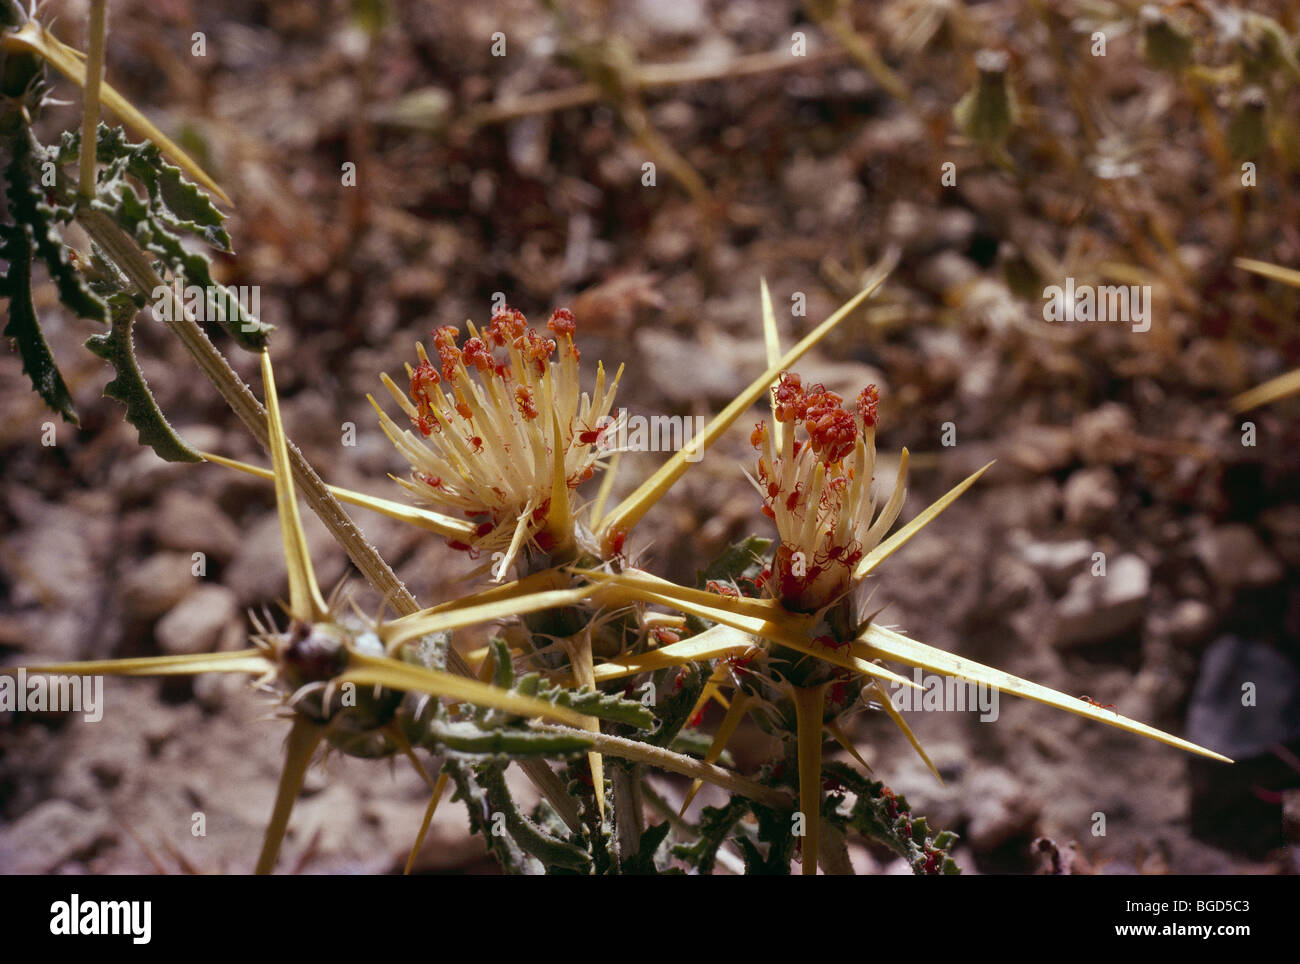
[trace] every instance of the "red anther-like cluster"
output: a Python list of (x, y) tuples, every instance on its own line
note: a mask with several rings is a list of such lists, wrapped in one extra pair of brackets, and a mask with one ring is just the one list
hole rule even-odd
[[(814, 453), (827, 465), (841, 461), (853, 451), (859, 432), (859, 422), (852, 413), (843, 408), (843, 397), (818, 383), (804, 389), (798, 373), (782, 372), (778, 384), (772, 389), (775, 415), (778, 422), (803, 424)], [(878, 392), (873, 385), (859, 393), (857, 407), (862, 426), (871, 428), (876, 424)], [(766, 436), (766, 426), (760, 422), (751, 436), (751, 443), (760, 448)], [(795, 440), (794, 451), (796, 455), (802, 443)]]
[(547, 329), (556, 335), (572, 337), (576, 331), (576, 323), (573, 313), (568, 309), (560, 308), (555, 310), (547, 324)]
[(515, 342), (515, 346), (526, 360), (534, 361), (539, 376), (545, 372), (546, 365), (550, 357), (555, 351), (557, 346), (554, 339), (544, 337), (531, 328), (526, 328), (524, 332)]
[(862, 419), (866, 427), (873, 427), (877, 424), (878, 414), (879, 391), (875, 385), (869, 385), (860, 392), (857, 401), (858, 414)]
[(503, 347), (508, 344), (512, 344), (528, 328), (526, 318), (521, 311), (506, 307), (494, 313), (487, 331), (489, 337), (497, 347)]
[(539, 410), (531, 388), (521, 385), (516, 387), (515, 394), (515, 400), (521, 416), (527, 420), (532, 420), (538, 418)]
[(765, 420), (761, 420), (756, 423), (750, 438), (751, 445), (757, 449), (761, 449), (764, 441), (768, 435), (768, 428)]
[(826, 390), (820, 382), (809, 388), (805, 395), (804, 419), (809, 422), (816, 422), (824, 415), (840, 409), (844, 400), (835, 392)]
[(454, 326), (447, 325), (439, 327), (432, 332), (435, 347), (442, 364), (442, 376), (450, 382), (455, 380), (456, 366), (461, 357), (461, 351), (456, 346), (456, 341), (459, 335), (459, 329)]
[(813, 450), (827, 464), (838, 462), (853, 451), (858, 435), (857, 424), (851, 415), (843, 409), (838, 407), (831, 409), (823, 409), (819, 414), (816, 421), (809, 419), (805, 423)]
[(433, 413), (433, 404), (430, 392), (435, 390), (441, 379), (432, 364), (423, 360), (412, 372), (410, 380), (410, 394), (417, 407), (417, 415), (416, 424), (423, 435), (428, 436), (440, 427)]
[(799, 374), (790, 372), (782, 372), (777, 386), (772, 389), (775, 405), (775, 418), (783, 423), (796, 421), (804, 416), (806, 401)]
[(472, 365), (481, 372), (486, 372), (494, 369), (494, 359), (484, 342), (479, 338), (475, 337), (466, 341), (462, 349), (462, 354), (466, 365)]

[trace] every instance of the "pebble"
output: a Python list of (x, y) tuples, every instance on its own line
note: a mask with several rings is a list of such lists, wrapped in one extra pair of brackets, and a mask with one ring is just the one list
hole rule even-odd
[[(1285, 744), (1300, 737), (1300, 673), (1292, 661), (1270, 644), (1229, 634), (1218, 638), (1205, 652), (1189, 705), (1186, 732), (1186, 739), (1240, 761), (1269, 753), (1275, 744)], [(1247, 705), (1248, 696), (1254, 703)]]
[(1062, 591), (1073, 577), (1085, 570), (1091, 561), (1095, 546), (1090, 540), (1080, 539), (1064, 542), (1026, 541), (1020, 545), (1020, 557), (1035, 570), (1056, 593)]
[(116, 838), (104, 814), (82, 809), (62, 800), (51, 800), (38, 805), (12, 824), (0, 829), (0, 864), (5, 873), (25, 875), (53, 873), (69, 860), (90, 850), (102, 841)]
[(1104, 575), (1093, 575), (1091, 569), (1072, 577), (1066, 594), (1056, 605), (1054, 642), (1057, 647), (1068, 647), (1108, 640), (1133, 628), (1141, 622), (1146, 610), (1150, 589), (1150, 568), (1140, 556), (1126, 554), (1109, 561)]
[(1194, 546), (1196, 554), (1216, 584), (1230, 589), (1267, 587), (1281, 580), (1284, 570), (1282, 564), (1265, 546), (1252, 527), (1244, 524), (1229, 524), (1212, 529), (1196, 539)]
[(1062, 495), (1065, 519), (1071, 525), (1090, 531), (1103, 527), (1115, 512), (1119, 501), (1119, 482), (1113, 470), (1105, 466), (1090, 466), (1072, 473), (1064, 486)]
[(166, 653), (175, 655), (213, 652), (219, 649), (226, 627), (239, 620), (239, 604), (234, 592), (221, 585), (200, 585), (179, 604), (160, 620), (155, 628), (155, 636), (160, 647)]
[(126, 616), (140, 622), (151, 622), (178, 605), (198, 584), (192, 573), (191, 557), (180, 553), (167, 552), (153, 555), (138, 566), (128, 571), (120, 584), (120, 596)]
[(178, 488), (167, 493), (159, 504), (153, 527), (155, 541), (160, 547), (188, 553), (201, 550), (215, 561), (224, 563), (234, 556), (240, 545), (241, 537), (235, 525), (212, 500)]

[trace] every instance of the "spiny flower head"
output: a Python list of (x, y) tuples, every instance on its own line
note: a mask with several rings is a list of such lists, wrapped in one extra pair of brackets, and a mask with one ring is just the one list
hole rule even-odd
[(874, 440), (879, 394), (874, 385), (861, 390), (852, 411), (843, 408), (843, 397), (819, 384), (805, 388), (798, 373), (784, 372), (772, 390), (772, 407), (777, 439), (765, 419), (757, 423), (750, 441), (760, 451), (756, 482), (764, 501), (764, 513), (775, 522), (782, 541), (776, 553), (773, 590), (787, 608), (801, 612), (815, 612), (838, 600), (851, 588), (853, 571), (863, 555), (880, 541), (896, 517), (899, 500), (892, 500), (874, 522), (875, 502), (869, 497), (875, 458)]
[(382, 381), (410, 419), (414, 430), (402, 429), (380, 409), (381, 425), (412, 467), (411, 481), (401, 483), (426, 502), (462, 513), (478, 524), (472, 540), (452, 540), (451, 547), (472, 553), (503, 551), (510, 563), (521, 549), (533, 548), (545, 555), (572, 544), (576, 533), (568, 493), (592, 476), (605, 449), (600, 444), (606, 431), (617, 430), (620, 414), (610, 415), (622, 368), (608, 386), (603, 366), (598, 364), (594, 394), (580, 392), (576, 323), (570, 310), (556, 309), (546, 325), (549, 336), (532, 328), (521, 311), (502, 307), (482, 331), (467, 321), (467, 337), (455, 326), (441, 326), (432, 332), (435, 360), (418, 344), (419, 365), (408, 369), (408, 392), (402, 392), (386, 374)]

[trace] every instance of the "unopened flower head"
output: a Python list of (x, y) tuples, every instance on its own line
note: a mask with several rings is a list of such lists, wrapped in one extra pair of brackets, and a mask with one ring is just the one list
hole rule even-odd
[(851, 411), (843, 407), (842, 397), (818, 384), (805, 388), (797, 374), (784, 371), (773, 391), (773, 415), (780, 428), (778, 441), (765, 419), (757, 424), (750, 440), (760, 452), (756, 483), (764, 500), (764, 513), (775, 521), (781, 541), (775, 560), (773, 591), (787, 608), (801, 612), (817, 612), (844, 596), (851, 589), (854, 568), (864, 555), (881, 540), (898, 515), (894, 499), (874, 521), (875, 503), (870, 493), (875, 460), (874, 440), (879, 394), (874, 385), (863, 389)]
[(455, 326), (443, 326), (432, 332), (436, 361), (418, 344), (419, 365), (408, 369), (409, 397), (385, 374), (384, 384), (410, 419), (415, 431), (401, 428), (380, 409), (381, 425), (412, 467), (411, 481), (402, 483), (413, 493), (436, 506), (463, 513), (478, 524), (471, 541), (451, 541), (452, 547), (473, 553), (505, 551), (512, 560), (521, 549), (534, 548), (545, 554), (572, 543), (576, 532), (568, 493), (593, 475), (603, 451), (599, 444), (604, 431), (616, 430), (621, 414), (609, 417), (622, 368), (608, 385), (603, 366), (598, 364), (593, 394), (579, 391), (579, 351), (574, 342), (576, 323), (570, 310), (556, 309), (546, 325), (549, 335), (534, 330), (520, 311), (503, 307), (481, 331), (468, 321), (466, 338)]

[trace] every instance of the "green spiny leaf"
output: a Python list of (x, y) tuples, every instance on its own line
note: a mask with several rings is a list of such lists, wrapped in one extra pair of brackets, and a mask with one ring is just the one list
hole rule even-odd
[(836, 761), (824, 765), (823, 770), (857, 796), (854, 805), (847, 814), (840, 811), (842, 795), (830, 793), (823, 805), (826, 819), (852, 827), (864, 836), (879, 842), (907, 860), (915, 874), (959, 874), (960, 870), (948, 852), (957, 839), (955, 833), (943, 832), (931, 838), (926, 818), (912, 815), (906, 799), (901, 795), (896, 795), (882, 784), (865, 778), (850, 766)]
[(701, 875), (710, 874), (715, 866), (718, 850), (726, 840), (734, 827), (751, 808), (750, 802), (745, 798), (733, 795), (727, 805), (721, 808), (705, 807), (701, 813), (698, 838), (692, 843), (675, 845), (672, 849), (673, 854), (694, 866)]
[[(100, 126), (96, 147), (97, 159), (104, 165), (98, 175), (97, 196), (92, 205), (110, 215), (142, 248), (160, 259), (187, 286), (197, 286), (203, 293), (203, 318), (218, 322), (244, 349), (261, 351), (271, 328), (250, 315), (229, 290), (213, 281), (207, 256), (186, 249), (181, 237), (191, 235), (220, 250), (230, 252), (230, 238), (221, 226), (223, 217), (201, 189), (183, 179), (178, 169), (168, 164), (157, 147), (149, 142), (129, 143), (121, 129)], [(71, 162), (80, 154), (80, 134), (69, 132), (64, 137), (56, 156), (59, 163)], [(135, 183), (145, 190), (144, 200), (136, 193)]]
[[(548, 688), (539, 688), (529, 695), (574, 710), (583, 714), (645, 730), (653, 728), (656, 722), (654, 714), (640, 702), (627, 699), (618, 694), (607, 694), (585, 687), (574, 691), (556, 685)], [(529, 674), (520, 680), (520, 687), (524, 686), (524, 680), (537, 674)]]
[(113, 364), (116, 376), (105, 388), (104, 395), (125, 404), (127, 421), (137, 429), (140, 443), (151, 447), (160, 458), (172, 462), (200, 462), (203, 457), (184, 442), (170, 426), (152, 394), (135, 358), (131, 330), (138, 305), (123, 292), (109, 297), (112, 320), (110, 332), (92, 336), (85, 342), (90, 351)]
[(643, 830), (637, 853), (623, 860), (620, 869), (624, 875), (656, 875), (660, 873), (655, 862), (655, 856), (671, 828), (666, 821)]
[(31, 285), (32, 248), (28, 230), (23, 224), (0, 226), (0, 255), (8, 264), (8, 269), (0, 280), (0, 295), (9, 299), (9, 320), (3, 331), (3, 335), (14, 340), (22, 362), (22, 367), (45, 404), (71, 424), (78, 425), (78, 418), (69, 392), (43, 336), (32, 300)]

